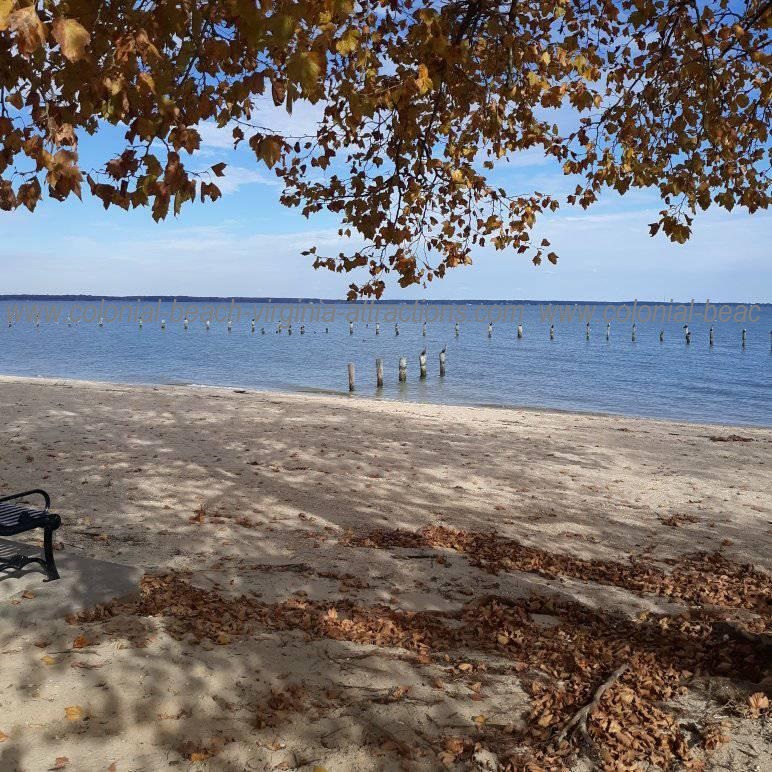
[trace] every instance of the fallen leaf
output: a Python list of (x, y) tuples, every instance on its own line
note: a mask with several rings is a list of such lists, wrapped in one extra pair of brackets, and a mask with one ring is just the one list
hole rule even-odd
[(44, 664), (50, 666), (56, 664), (57, 662), (56, 658), (53, 657), (47, 654), (41, 658), (41, 659)]
[(66, 719), (70, 721), (75, 721), (82, 720), (85, 716), (85, 712), (81, 706), (76, 705), (64, 707)]
[(78, 649), (87, 647), (91, 645), (91, 641), (87, 637), (83, 635), (79, 635), (73, 640), (72, 648)]
[(749, 696), (747, 701), (753, 714), (757, 716), (760, 712), (769, 708), (769, 699), (765, 694), (760, 691)]
[(0, 729), (0, 743), (7, 741), (10, 737), (2, 731)]
[(65, 768), (69, 763), (69, 758), (65, 756), (57, 757), (53, 766), (48, 769), (52, 770), (60, 770)]

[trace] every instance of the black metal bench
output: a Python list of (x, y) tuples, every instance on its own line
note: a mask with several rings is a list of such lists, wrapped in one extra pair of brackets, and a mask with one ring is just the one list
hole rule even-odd
[[(52, 536), (54, 531), (62, 524), (59, 515), (50, 512), (50, 497), (44, 490), (36, 489), (21, 493), (0, 497), (0, 536), (11, 536), (39, 528), (43, 529), (44, 533), (43, 557), (19, 554), (6, 558), (0, 557), (0, 571), (11, 568), (19, 570), (29, 563), (36, 562), (44, 567), (48, 580), (60, 579), (54, 562)], [(45, 509), (36, 509), (20, 503), (14, 503), (33, 495), (42, 495), (45, 505)]]

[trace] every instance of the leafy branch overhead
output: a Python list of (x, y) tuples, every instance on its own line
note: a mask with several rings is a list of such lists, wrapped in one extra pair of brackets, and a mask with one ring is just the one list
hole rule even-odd
[[(203, 171), (187, 168), (202, 140), (198, 127), (207, 120), (232, 133), (234, 145), (243, 142), (283, 180), (282, 202), (310, 214), (329, 209), (341, 218), (341, 236), (352, 238), (352, 251), (326, 257), (311, 250), (317, 267), (368, 271), (366, 284), (351, 286), (351, 295), (380, 295), (392, 270), (403, 287), (444, 276), (448, 268), (469, 264), (475, 245), (529, 255), (535, 263), (558, 260), (546, 241), (531, 238), (536, 217), (565, 203), (589, 207), (605, 187), (624, 193), (633, 187), (658, 189), (664, 205), (651, 230), (683, 243), (690, 235), (694, 212), (712, 205), (756, 211), (770, 204), (770, 29), (772, 5), (768, 0), (540, 0), (427, 2), (423, 0), (214, 0), (206, 3), (193, 0), (69, 0), (65, 3), (0, 0), (0, 206), (7, 210), (23, 205), (32, 210), (45, 193), (58, 200), (80, 194), (83, 183), (107, 206), (150, 206), (157, 221), (195, 198), (217, 200), (224, 163)], [(509, 157), (530, 148), (552, 158), (580, 182), (564, 201), (548, 191), (510, 191), (495, 184), (496, 173)], [(300, 99), (319, 104), (323, 115), (313, 136), (287, 136), (264, 125), (255, 101), (265, 94), (289, 112)], [(125, 147), (89, 173), (79, 165), (78, 139), (102, 131), (107, 123), (125, 128)]]

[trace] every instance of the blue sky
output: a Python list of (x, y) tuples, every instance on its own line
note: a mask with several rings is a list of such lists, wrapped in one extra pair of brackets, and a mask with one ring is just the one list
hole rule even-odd
[[(325, 297), (342, 298), (352, 277), (312, 270), (310, 259), (299, 255), (304, 248), (317, 244), (320, 252), (338, 253), (337, 222), (326, 214), (308, 220), (278, 204), (280, 189), (272, 173), (258, 164), (248, 149), (230, 150), (228, 133), (205, 126), (204, 145), (193, 168), (202, 168), (220, 160), (228, 162), (221, 200), (213, 204), (187, 206), (179, 217), (155, 224), (148, 209), (125, 212), (114, 208), (107, 211), (84, 190), (84, 200), (44, 201), (33, 215), (24, 210), (0, 214), (0, 294), (18, 293), (156, 294)], [(772, 302), (772, 213), (747, 214), (714, 209), (697, 216), (694, 235), (686, 245), (674, 245), (663, 237), (649, 238), (647, 226), (662, 206), (656, 194), (636, 190), (622, 198), (606, 191), (600, 203), (588, 210), (566, 207), (540, 221), (535, 235), (548, 238), (561, 258), (557, 266), (534, 267), (526, 257), (483, 249), (474, 254), (474, 266), (452, 270), (446, 279), (427, 287), (401, 290), (392, 283), (385, 297), (618, 300), (629, 299), (683, 299)], [(574, 187), (554, 162), (529, 151), (497, 171), (497, 179), (512, 191), (568, 192)], [(105, 135), (80, 143), (84, 165), (104, 156), (111, 142), (110, 129)], [(273, 115), (273, 127), (313, 125), (314, 108), (299, 106), (291, 118)]]

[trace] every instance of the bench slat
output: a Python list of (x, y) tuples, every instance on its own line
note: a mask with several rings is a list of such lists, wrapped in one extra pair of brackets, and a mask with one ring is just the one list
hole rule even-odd
[(0, 509), (0, 519), (8, 519), (21, 516), (25, 514), (36, 515), (44, 515), (45, 511), (17, 507), (17, 508), (5, 510), (6, 509)]

